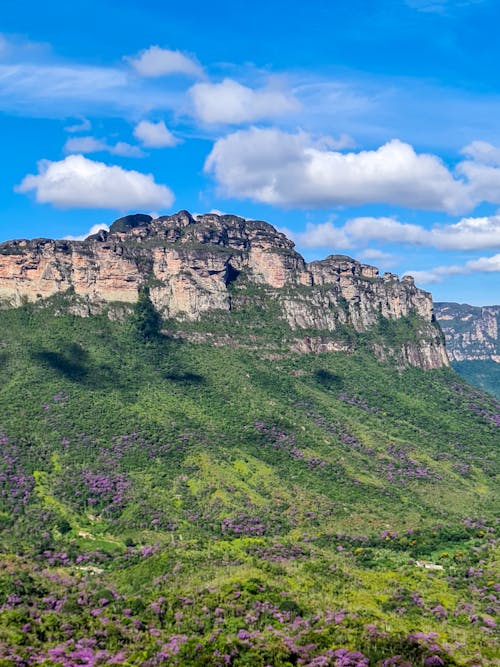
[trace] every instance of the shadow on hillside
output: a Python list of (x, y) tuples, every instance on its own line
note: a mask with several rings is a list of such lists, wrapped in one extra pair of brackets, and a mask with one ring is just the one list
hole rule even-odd
[(177, 383), (181, 384), (190, 385), (198, 385), (205, 384), (206, 382), (205, 378), (201, 375), (195, 373), (187, 372), (185, 373), (169, 373), (164, 376), (167, 380)]
[(104, 389), (110, 387), (117, 387), (119, 383), (118, 377), (114, 371), (110, 366), (102, 364), (94, 364), (91, 359), (89, 353), (79, 345), (75, 344), (71, 344), (67, 348), (60, 352), (56, 352), (44, 350), (32, 354), (32, 358), (42, 364), (49, 367), (54, 371), (69, 380), (76, 383), (83, 384), (93, 389)]
[(341, 376), (334, 374), (329, 371), (325, 369), (318, 369), (314, 374), (314, 378), (320, 385), (326, 389), (331, 390), (339, 390), (343, 388), (344, 382)]

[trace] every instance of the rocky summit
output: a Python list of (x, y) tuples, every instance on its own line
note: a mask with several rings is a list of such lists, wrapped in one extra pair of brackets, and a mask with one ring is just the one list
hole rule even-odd
[(271, 308), (294, 334), (291, 346), (300, 352), (348, 349), (353, 345), (353, 336), (346, 342), (346, 329), (356, 335), (369, 333), (384, 323), (412, 319), (411, 335), (390, 345), (386, 337), (382, 345), (374, 338), (369, 345), (380, 359), (392, 358), (399, 367), (409, 365), (429, 369), (449, 365), (442, 334), (434, 320), (432, 296), (416, 287), (411, 276), (400, 280), (392, 273), (379, 274), (378, 269), (343, 255), (331, 255), (324, 260), (307, 263), (295, 249), (293, 242), (268, 223), (229, 215), (208, 214), (195, 216), (184, 210), (174, 215), (155, 218), (142, 214), (130, 215), (115, 221), (108, 232), (102, 231), (82, 241), (40, 239), (11, 241), (0, 244), (0, 301), (12, 307), (28, 301), (41, 303), (57, 295), (72, 295), (72, 312), (87, 315), (99, 312), (113, 304), (137, 302), (140, 293), (146, 289), (154, 307), (166, 321), (194, 322), (214, 312), (238, 313), (249, 300), (257, 300), (263, 311)]

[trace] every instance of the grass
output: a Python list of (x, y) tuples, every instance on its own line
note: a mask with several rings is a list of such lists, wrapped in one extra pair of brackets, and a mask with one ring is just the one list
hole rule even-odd
[[(499, 514), (496, 488), (499, 402), (464, 383), (453, 371), (398, 370), (378, 362), (363, 346), (352, 354), (284, 355), (270, 363), (264, 352), (283, 338), (279, 322), (268, 327), (252, 310), (239, 322), (210, 319), (191, 325), (198, 330), (225, 330), (237, 343), (242, 341), (247, 320), (259, 331), (252, 349), (189, 343), (160, 335), (135, 316), (118, 323), (104, 316), (82, 319), (27, 306), (0, 312), (0, 431), (2, 439), (0, 515), (0, 664), (91, 664), (157, 665), (340, 665), (450, 665), (495, 664), (495, 518)], [(403, 332), (378, 328), (372, 335), (396, 344)], [(415, 561), (430, 561), (443, 569), (427, 570)]]

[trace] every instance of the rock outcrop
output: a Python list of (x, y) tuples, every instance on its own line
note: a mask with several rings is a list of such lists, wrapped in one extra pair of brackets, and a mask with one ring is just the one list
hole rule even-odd
[(466, 304), (448, 303), (436, 303), (436, 318), (439, 322), (445, 335), (448, 352), (451, 360), (456, 362), (469, 361), (490, 360), (500, 363), (500, 305), (477, 307)]
[(82, 315), (112, 302), (134, 303), (143, 287), (147, 286), (154, 305), (164, 318), (175, 318), (189, 321), (198, 319), (208, 312), (238, 310), (239, 295), (260, 289), (265, 291), (267, 302), (277, 303), (282, 317), (291, 329), (303, 333), (303, 343), (294, 344), (305, 351), (344, 349), (344, 345), (336, 341), (337, 332), (349, 328), (358, 333), (370, 331), (383, 320), (415, 319), (412, 338), (393, 348), (374, 343), (372, 349), (383, 359), (393, 356), (398, 364), (434, 368), (447, 365), (448, 361), (441, 333), (434, 321), (431, 295), (417, 288), (410, 277), (400, 281), (395, 274), (379, 275), (378, 269), (342, 255), (332, 255), (323, 260), (308, 263), (295, 251), (293, 242), (266, 222), (245, 220), (236, 216), (208, 214), (193, 218), (187, 211), (154, 219), (141, 213), (116, 220), (108, 232), (101, 231), (83, 241), (19, 240), (0, 244), (0, 300), (15, 307), (25, 301), (43, 300), (54, 295), (72, 292), (88, 307), (81, 308)]

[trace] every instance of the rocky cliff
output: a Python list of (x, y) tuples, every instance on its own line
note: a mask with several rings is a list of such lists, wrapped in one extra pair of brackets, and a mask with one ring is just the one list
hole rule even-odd
[(332, 255), (323, 260), (308, 263), (295, 251), (293, 242), (266, 222), (245, 220), (236, 216), (208, 214), (194, 218), (186, 211), (156, 219), (140, 214), (118, 219), (110, 228), (82, 241), (36, 239), (12, 241), (0, 244), (0, 300), (15, 307), (26, 301), (41, 301), (58, 294), (74, 294), (78, 299), (78, 312), (83, 315), (102, 309), (106, 304), (118, 302), (135, 303), (142, 288), (148, 287), (151, 300), (164, 319), (193, 322), (215, 311), (235, 312), (250, 300), (257, 299), (263, 310), (276, 307), (278, 316), (295, 335), (293, 349), (304, 352), (348, 348), (352, 343), (342, 343), (340, 333), (349, 330), (357, 334), (369, 333), (389, 322), (411, 321), (411, 334), (393, 337), (390, 345), (373, 338), (371, 348), (381, 359), (393, 358), (398, 365), (412, 365), (424, 368), (436, 368), (449, 364), (443, 339), (434, 319), (431, 295), (417, 288), (409, 276), (400, 281), (395, 274), (379, 275), (378, 269), (342, 255)]
[(476, 307), (465, 304), (449, 303), (435, 303), (436, 316), (446, 337), (446, 343), (450, 359), (457, 362), (468, 361), (490, 360), (500, 363), (500, 305), (492, 306)]

